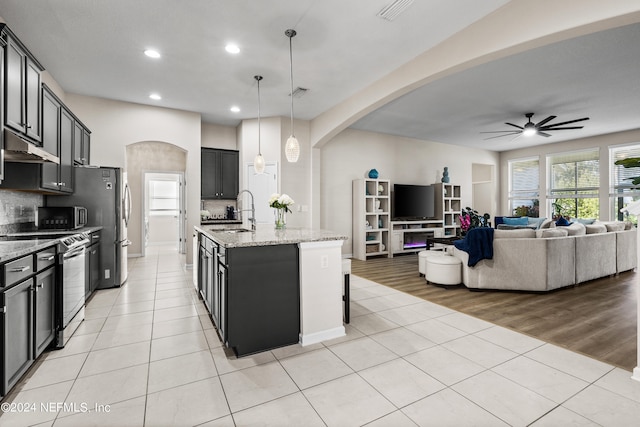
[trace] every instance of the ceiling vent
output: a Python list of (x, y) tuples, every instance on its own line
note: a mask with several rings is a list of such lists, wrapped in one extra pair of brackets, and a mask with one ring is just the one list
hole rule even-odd
[[(306, 94), (309, 89), (300, 87), (297, 87), (297, 88), (293, 90), (293, 97), (298, 99), (302, 97)], [(290, 96), (292, 95), (290, 94), (289, 94)]]
[(397, 0), (395, 1), (378, 12), (377, 16), (388, 21), (392, 21), (412, 4), (414, 0)]

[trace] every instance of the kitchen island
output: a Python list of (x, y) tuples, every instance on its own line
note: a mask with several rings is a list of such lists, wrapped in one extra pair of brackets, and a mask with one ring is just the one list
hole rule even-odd
[(329, 231), (294, 228), (276, 230), (270, 225), (259, 225), (255, 231), (232, 229), (223, 230), (195, 225), (195, 237), (198, 243), (198, 262), (197, 289), (210, 313), (222, 341), (239, 356), (296, 343), (307, 345), (342, 336), (346, 333), (342, 321), (342, 295), (341, 246), (346, 237)]

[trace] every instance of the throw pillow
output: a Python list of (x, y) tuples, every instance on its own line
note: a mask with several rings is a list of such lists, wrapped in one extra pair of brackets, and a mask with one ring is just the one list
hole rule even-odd
[(568, 226), (570, 225), (569, 221), (565, 218), (564, 217), (560, 217), (556, 222), (556, 226)]
[(539, 227), (539, 229), (555, 228), (556, 226), (555, 221), (551, 219), (545, 219), (541, 224)]
[(605, 225), (603, 224), (588, 224), (586, 225), (585, 226), (586, 230), (586, 234), (593, 234), (606, 233), (607, 229)]
[(594, 223), (595, 222), (595, 218), (576, 218), (575, 221), (579, 222), (585, 225), (589, 225)]
[(535, 229), (539, 229), (541, 225), (545, 222), (546, 218), (535, 218), (529, 217), (528, 220), (528, 224), (531, 226), (535, 226)]
[(568, 230), (565, 228), (550, 228), (548, 229), (542, 229), (536, 230), (536, 237), (539, 238), (564, 237), (568, 236)]
[(520, 226), (524, 226), (528, 225), (528, 217), (521, 217), (513, 218), (505, 217), (503, 221), (505, 225), (511, 225), (516, 226), (516, 225)]

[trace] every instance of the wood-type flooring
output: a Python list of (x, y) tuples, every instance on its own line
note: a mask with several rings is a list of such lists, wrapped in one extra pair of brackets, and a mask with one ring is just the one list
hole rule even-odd
[(637, 366), (637, 287), (638, 273), (631, 271), (615, 276), (599, 279), (547, 293), (539, 293), (504, 291), (471, 291), (462, 285), (455, 287), (442, 287), (426, 283), (424, 277), (419, 276), (417, 254), (387, 258), (371, 258), (366, 261), (352, 260), (352, 273), (359, 276), (481, 319), (571, 350), (630, 371)]

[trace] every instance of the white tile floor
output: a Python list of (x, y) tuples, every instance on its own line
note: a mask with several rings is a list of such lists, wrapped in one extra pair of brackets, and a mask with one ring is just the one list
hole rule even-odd
[(352, 275), (352, 320), (346, 337), (304, 348), (296, 345), (237, 359), (224, 350), (191, 284), (191, 272), (182, 271), (184, 259), (168, 248), (157, 248), (145, 258), (131, 259), (129, 282), (120, 289), (99, 291), (88, 305), (85, 322), (63, 350), (50, 351), (10, 397), (15, 412), (6, 412), (0, 416), (0, 426), (239, 426), (254, 425), (277, 426), (505, 426), (566, 426), (570, 425), (637, 426), (640, 421), (640, 382), (631, 381), (629, 372), (402, 293)]

